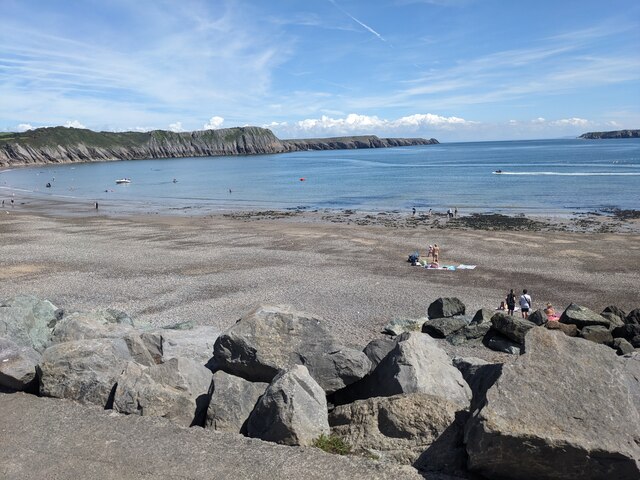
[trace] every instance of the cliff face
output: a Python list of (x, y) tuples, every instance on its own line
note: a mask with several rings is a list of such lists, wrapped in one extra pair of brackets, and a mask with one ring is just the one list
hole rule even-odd
[(640, 138), (640, 130), (617, 130), (619, 131), (597, 132), (589, 132), (582, 135), (577, 138), (586, 139), (604, 139), (627, 138)]
[(438, 143), (436, 139), (393, 139), (371, 136), (300, 140), (280, 140), (270, 130), (257, 127), (248, 127), (177, 133), (159, 130), (144, 133), (132, 132), (112, 133), (62, 127), (38, 129), (21, 133), (10, 133), (0, 134), (0, 166), (55, 163), (63, 163), (161, 158), (171, 158), (226, 155), (270, 154), (304, 150), (322, 150), (368, 148), (382, 148), (392, 146), (422, 145)]

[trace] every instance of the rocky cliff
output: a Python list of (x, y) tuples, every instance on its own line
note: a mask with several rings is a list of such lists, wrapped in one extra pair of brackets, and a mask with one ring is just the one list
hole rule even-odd
[(589, 132), (584, 134), (579, 137), (581, 139), (603, 139), (626, 138), (640, 138), (640, 130), (636, 129), (637, 130), (622, 130), (603, 132)]
[(60, 127), (34, 129), (23, 133), (0, 133), (0, 166), (54, 163), (65, 163), (160, 158), (173, 158), (202, 156), (268, 154), (305, 150), (321, 150), (371, 148), (381, 148), (393, 146), (424, 145), (438, 143), (436, 139), (424, 139), (380, 138), (374, 136), (343, 137), (322, 139), (280, 140), (270, 130), (257, 127), (246, 127), (178, 133), (160, 130), (145, 132), (94, 132), (90, 130)]

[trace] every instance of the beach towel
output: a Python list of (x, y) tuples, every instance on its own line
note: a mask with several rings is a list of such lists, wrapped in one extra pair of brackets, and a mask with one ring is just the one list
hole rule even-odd
[(476, 265), (469, 265), (461, 264), (457, 266), (457, 269), (466, 269), (471, 270), (476, 268)]

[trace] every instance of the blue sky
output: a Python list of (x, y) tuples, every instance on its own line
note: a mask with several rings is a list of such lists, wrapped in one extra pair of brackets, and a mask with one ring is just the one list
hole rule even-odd
[(95, 130), (196, 130), (248, 125), (268, 126), (281, 138), (366, 134), (433, 137), (447, 141), (553, 138), (575, 136), (586, 131), (640, 128), (640, 2), (633, 0), (592, 1), (588, 0), (384, 0), (237, 0), (166, 1), (158, 0), (3, 0), (0, 21), (0, 130), (15, 131), (54, 125), (81, 126)]

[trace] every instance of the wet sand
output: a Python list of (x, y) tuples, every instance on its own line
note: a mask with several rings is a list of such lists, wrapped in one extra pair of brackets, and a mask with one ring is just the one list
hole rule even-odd
[[(110, 306), (125, 311), (136, 319), (161, 326), (188, 320), (225, 329), (258, 303), (288, 304), (323, 317), (345, 343), (363, 347), (392, 318), (424, 316), (429, 303), (441, 296), (458, 296), (471, 314), (481, 307), (496, 308), (511, 287), (517, 292), (526, 287), (532, 295), (535, 309), (551, 301), (559, 311), (573, 301), (599, 311), (612, 303), (626, 310), (640, 307), (640, 219), (595, 215), (570, 218), (526, 218), (515, 221), (489, 215), (448, 220), (445, 215), (375, 214), (352, 212), (239, 212), (204, 216), (110, 215), (108, 204), (96, 212), (92, 205), (27, 201), (2, 209), (0, 223), (0, 300), (21, 293), (32, 293), (70, 311)], [(476, 264), (476, 270), (437, 271), (411, 266), (406, 262), (408, 254), (434, 243), (441, 245), (441, 265)]]

